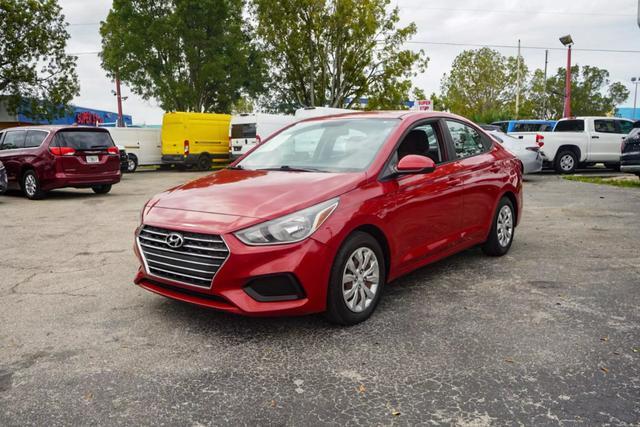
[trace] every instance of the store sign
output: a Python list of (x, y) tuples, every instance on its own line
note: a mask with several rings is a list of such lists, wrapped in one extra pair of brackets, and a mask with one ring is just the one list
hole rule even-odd
[(103, 119), (97, 114), (89, 111), (80, 112), (76, 113), (75, 118), (75, 123), (82, 125), (96, 125), (103, 122)]
[(415, 105), (415, 109), (416, 109), (420, 111), (433, 111), (433, 105), (431, 100), (418, 100)]

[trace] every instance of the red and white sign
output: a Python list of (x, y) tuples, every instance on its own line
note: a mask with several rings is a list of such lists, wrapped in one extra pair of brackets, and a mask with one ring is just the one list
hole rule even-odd
[(417, 100), (415, 104), (414, 108), (420, 111), (433, 111), (433, 105), (431, 100)]

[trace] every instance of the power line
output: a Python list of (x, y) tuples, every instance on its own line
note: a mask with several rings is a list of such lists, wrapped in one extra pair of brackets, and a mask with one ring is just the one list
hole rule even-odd
[[(417, 41), (405, 41), (406, 44), (442, 45), (449, 46), (474, 47), (508, 48), (516, 49), (519, 46), (515, 45), (486, 44), (470, 43), (444, 42)], [(581, 48), (573, 48), (574, 51), (595, 52), (618, 53), (640, 53), (640, 50), (607, 49)], [(560, 50), (564, 52), (565, 48), (559, 47), (528, 46), (521, 46), (522, 49), (543, 50)]]
[(617, 14), (607, 13), (585, 12), (559, 11), (529, 10), (524, 9), (516, 10), (505, 10), (485, 8), (487, 9), (457, 8), (433, 7), (418, 7), (418, 9), (425, 10), (445, 11), (462, 12), (480, 12), (491, 13), (514, 14), (528, 14), (526, 15), (535, 14), (555, 15), (586, 16), (596, 16), (619, 17), (635, 17), (635, 14)]

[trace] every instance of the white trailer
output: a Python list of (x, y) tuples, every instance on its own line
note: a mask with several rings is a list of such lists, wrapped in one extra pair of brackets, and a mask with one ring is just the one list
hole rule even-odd
[(107, 128), (116, 144), (124, 147), (127, 153), (129, 160), (127, 171), (134, 172), (139, 165), (162, 165), (162, 159), (161, 128), (116, 128)]
[(275, 132), (288, 125), (294, 121), (294, 116), (262, 113), (243, 113), (245, 114), (233, 115), (231, 119), (229, 140), (230, 144), (229, 150), (232, 159), (238, 158), (246, 153), (255, 146)]

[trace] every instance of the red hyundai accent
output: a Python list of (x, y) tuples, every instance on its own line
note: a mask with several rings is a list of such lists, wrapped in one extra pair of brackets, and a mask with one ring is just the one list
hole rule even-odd
[(137, 229), (135, 250), (142, 263), (134, 283), (166, 297), (234, 313), (257, 316), (290, 315), (324, 312), (331, 321), (349, 326), (369, 318), (378, 303), (386, 283), (417, 268), (478, 244), (487, 255), (500, 256), (509, 251), (522, 208), (522, 170), (518, 161), (477, 126), (461, 117), (442, 113), (406, 112), (351, 113), (302, 121), (285, 128), (234, 163), (231, 167), (156, 195), (143, 208), (141, 226)]

